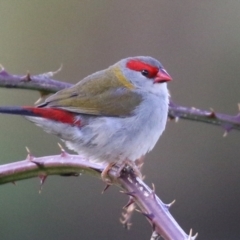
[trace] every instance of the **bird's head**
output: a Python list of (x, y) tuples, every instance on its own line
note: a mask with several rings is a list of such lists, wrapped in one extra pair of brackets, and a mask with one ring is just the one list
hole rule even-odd
[(166, 82), (170, 81), (173, 79), (171, 77), (163, 67), (161, 63), (157, 60), (151, 57), (145, 56), (140, 56), (138, 57), (132, 57), (124, 59), (118, 62), (116, 65), (118, 65), (122, 73), (126, 80), (130, 82), (134, 87), (142, 90), (156, 93), (160, 91), (162, 90), (160, 89), (166, 89)]

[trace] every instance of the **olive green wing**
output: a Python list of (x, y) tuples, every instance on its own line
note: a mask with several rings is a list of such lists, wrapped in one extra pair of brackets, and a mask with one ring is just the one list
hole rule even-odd
[(142, 100), (142, 96), (134, 90), (132, 85), (128, 82), (123, 82), (124, 78), (119, 81), (119, 76), (113, 74), (112, 70), (105, 70), (92, 75), (84, 79), (77, 84), (70, 88), (62, 90), (53, 95), (46, 99), (45, 103), (38, 107), (57, 107), (68, 111), (85, 114), (91, 115), (110, 116), (118, 116), (122, 117), (131, 115), (132, 113), (141, 102)]

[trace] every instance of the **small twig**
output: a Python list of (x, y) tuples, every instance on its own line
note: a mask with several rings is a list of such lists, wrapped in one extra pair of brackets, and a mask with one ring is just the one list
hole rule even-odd
[(172, 102), (171, 101), (169, 108), (169, 118), (177, 120), (179, 118), (195, 121), (207, 123), (220, 126), (226, 131), (224, 132), (229, 132), (234, 129), (236, 130), (240, 130), (240, 114), (238, 114), (234, 116), (218, 113), (217, 113), (213, 110), (207, 111), (194, 108), (189, 108), (177, 105)]

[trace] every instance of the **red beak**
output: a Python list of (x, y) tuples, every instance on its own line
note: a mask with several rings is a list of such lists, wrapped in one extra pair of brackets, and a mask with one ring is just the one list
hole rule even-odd
[(154, 80), (154, 83), (162, 83), (167, 82), (172, 80), (171, 76), (169, 75), (165, 69), (160, 69), (156, 76)]

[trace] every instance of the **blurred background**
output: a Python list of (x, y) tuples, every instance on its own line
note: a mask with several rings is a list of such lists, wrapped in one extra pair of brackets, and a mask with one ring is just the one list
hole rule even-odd
[[(160, 60), (174, 80), (169, 84), (172, 100), (177, 104), (209, 110), (211, 106), (215, 111), (233, 115), (238, 112), (237, 104), (240, 100), (239, 94), (240, 58), (240, 1), (193, 1), (189, 0), (179, 1), (157, 0), (159, 1), (127, 0), (77, 1), (71, 0), (23, 1), (0, 1), (0, 62), (11, 73), (24, 75), (28, 69), (33, 75), (58, 69), (62, 63), (64, 68), (54, 79), (75, 83), (87, 75), (104, 68), (127, 56), (142, 55), (150, 55)], [(199, 232), (198, 240), (234, 240), (240, 239), (240, 147), (240, 132), (232, 131), (226, 138), (222, 137), (224, 132), (222, 128), (201, 123), (180, 120), (178, 123), (168, 122), (166, 130), (154, 150), (147, 156), (143, 170), (148, 184), (154, 183), (159, 197), (167, 203), (177, 199), (170, 212), (186, 232), (193, 228), (194, 233)], [(131, 231), (124, 230), (119, 221), (122, 206), (127, 202), (127, 197), (119, 193), (119, 189), (112, 187), (104, 195), (100, 194), (104, 186), (100, 180), (84, 175), (78, 178), (48, 177), (42, 192), (39, 196), (39, 179), (32, 179), (18, 182), (16, 186), (9, 184), (0, 187), (0, 236), (1, 240), (80, 239), (150, 239), (151, 228), (143, 216), (138, 213), (134, 214)], [(27, 154), (24, 146), (28, 146), (35, 156), (53, 155), (60, 152), (57, 143), (59, 138), (49, 135), (21, 117), (1, 115), (0, 120), (0, 164), (23, 160)], [(8, 105), (33, 104), (40, 96), (35, 91), (0, 89), (0, 105)]]

